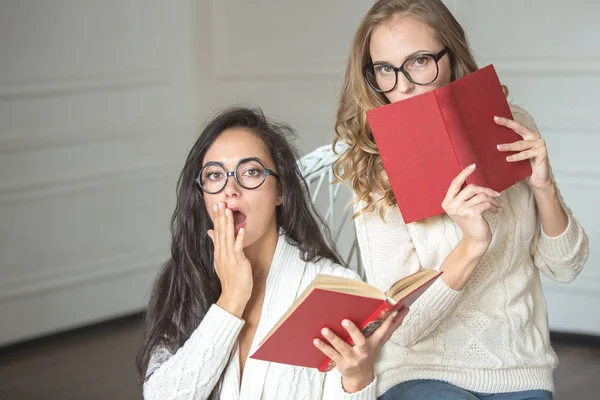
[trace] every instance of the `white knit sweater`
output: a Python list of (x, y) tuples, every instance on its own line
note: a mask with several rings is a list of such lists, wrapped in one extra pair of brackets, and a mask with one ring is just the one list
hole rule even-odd
[[(313, 369), (267, 362), (248, 358), (240, 381), (240, 368), (237, 341), (244, 322), (214, 304), (198, 327), (184, 345), (174, 354), (163, 348), (155, 350), (148, 369), (149, 378), (143, 388), (145, 399), (207, 399), (220, 377), (225, 374), (220, 398), (228, 400), (243, 399), (254, 400), (331, 399), (376, 400), (376, 380), (361, 391), (351, 395), (344, 392), (341, 383), (341, 376), (337, 369), (325, 374)], [(312, 281), (320, 273), (359, 279), (354, 272), (325, 260), (315, 263), (301, 261), (299, 249), (286, 241), (284, 236), (280, 236), (268, 275), (264, 302), (260, 320), (249, 355), (253, 353), (264, 336), (287, 310), (294, 300)]]
[[(588, 256), (588, 239), (581, 226), (563, 203), (569, 218), (568, 227), (560, 236), (551, 238), (544, 234), (532, 192), (526, 182), (522, 181), (503, 192), (500, 199), (504, 207), (496, 214), (485, 215), (494, 236), (491, 245), (462, 291), (454, 291), (440, 279), (413, 305), (403, 324), (384, 348), (377, 363), (378, 377), (378, 394), (382, 394), (398, 383), (416, 379), (438, 379), (476, 392), (495, 393), (536, 389), (553, 390), (552, 372), (558, 361), (550, 345), (546, 305), (540, 281), (539, 270), (557, 282), (570, 282), (580, 272)], [(355, 221), (362, 259), (368, 282), (383, 290), (399, 279), (422, 268), (438, 268), (462, 238), (462, 232), (447, 215), (433, 217), (420, 222), (405, 224), (396, 206), (385, 211), (385, 223), (379, 216), (379, 210), (359, 217)], [(517, 107), (511, 107), (514, 119), (532, 130), (538, 130), (529, 114)]]

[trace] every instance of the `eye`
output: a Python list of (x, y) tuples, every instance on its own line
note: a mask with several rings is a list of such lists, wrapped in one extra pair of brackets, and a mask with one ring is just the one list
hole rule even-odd
[(374, 67), (374, 69), (377, 74), (385, 75), (394, 73), (394, 67), (388, 64), (376, 64)]
[(413, 60), (412, 65), (416, 67), (422, 67), (427, 66), (427, 65), (431, 60), (432, 59), (428, 56), (422, 55), (420, 56), (416, 56)]
[(212, 171), (208, 170), (210, 171), (205, 171), (204, 176), (207, 179), (211, 181), (217, 181), (222, 179), (224, 174), (220, 171)]
[(250, 177), (257, 177), (261, 176), (263, 172), (261, 169), (255, 168), (249, 168), (244, 171), (244, 175)]

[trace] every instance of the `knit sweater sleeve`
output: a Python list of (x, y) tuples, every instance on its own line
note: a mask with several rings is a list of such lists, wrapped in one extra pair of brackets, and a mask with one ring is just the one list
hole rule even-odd
[[(589, 255), (589, 240), (584, 230), (565, 203), (551, 171), (549, 172), (556, 189), (559, 200), (568, 218), (568, 225), (563, 233), (555, 237), (549, 237), (544, 232), (540, 216), (537, 217), (537, 223), (531, 250), (535, 265), (550, 278), (558, 282), (570, 282), (580, 273)], [(512, 106), (511, 110), (516, 121), (533, 131), (539, 131), (532, 117), (526, 111), (519, 107)]]
[(174, 399), (207, 399), (214, 388), (229, 361), (244, 322), (216, 305), (212, 305), (200, 324), (183, 346), (175, 354), (171, 354), (166, 348), (159, 348), (155, 350), (149, 364), (148, 371), (148, 379), (144, 382), (143, 389), (144, 398), (148, 400), (153, 399), (169, 400)]
[[(423, 268), (419, 260), (407, 226), (404, 222), (398, 209), (394, 206), (387, 209), (382, 220), (378, 209), (370, 213), (364, 213), (355, 218), (355, 226), (364, 270), (368, 282), (384, 292), (396, 281)], [(402, 325), (395, 331), (390, 340), (402, 346), (410, 346), (416, 343), (433, 331), (452, 309), (463, 291), (456, 291), (447, 286), (442, 279), (437, 279), (430, 287), (412, 306)], [(423, 266), (430, 269), (435, 266)]]

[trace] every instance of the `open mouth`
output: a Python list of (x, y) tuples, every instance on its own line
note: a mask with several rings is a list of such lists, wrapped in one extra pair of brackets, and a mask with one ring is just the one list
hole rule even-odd
[(244, 224), (246, 220), (246, 215), (241, 212), (237, 210), (234, 210), (232, 214), (234, 223), (235, 231), (237, 232)]

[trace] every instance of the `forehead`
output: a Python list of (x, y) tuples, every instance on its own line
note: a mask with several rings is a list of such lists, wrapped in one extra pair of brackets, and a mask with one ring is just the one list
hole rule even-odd
[(227, 167), (233, 168), (242, 159), (252, 157), (258, 157), (268, 167), (272, 167), (273, 162), (267, 147), (262, 139), (255, 133), (243, 128), (232, 128), (222, 132), (212, 144), (207, 151), (201, 164), (211, 161), (221, 162)]
[(402, 15), (380, 24), (375, 27), (372, 33), (370, 43), (370, 55), (373, 61), (386, 61), (401, 64), (405, 58), (417, 51), (438, 51), (441, 44), (438, 39), (435, 29), (423, 22), (409, 15)]

